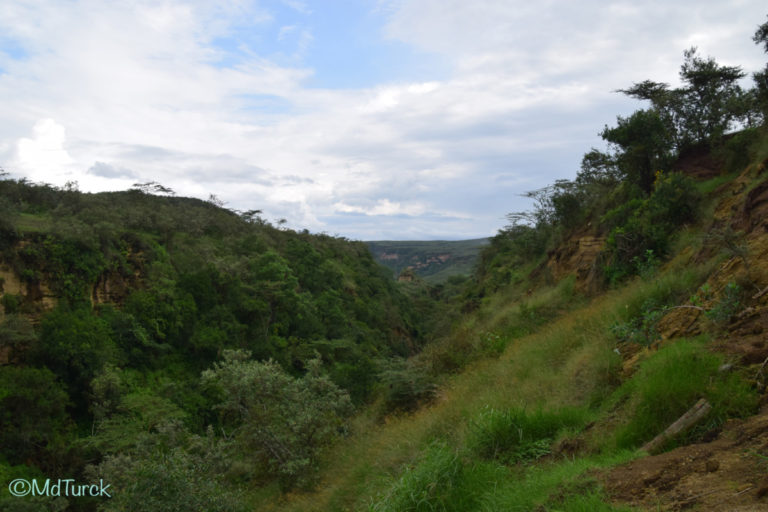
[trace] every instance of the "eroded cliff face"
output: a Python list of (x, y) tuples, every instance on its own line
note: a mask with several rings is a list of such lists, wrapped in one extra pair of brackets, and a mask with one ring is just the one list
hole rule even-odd
[[(29, 315), (37, 318), (45, 312), (54, 308), (56, 304), (56, 299), (46, 282), (23, 282), (20, 276), (7, 264), (0, 262), (0, 303), (5, 304), (6, 300), (6, 295), (14, 297), (14, 302), (24, 306), (24, 312)], [(6, 307), (0, 307), (0, 321), (3, 320), (6, 314)]]
[[(52, 290), (52, 286), (49, 275), (37, 280), (24, 280), (13, 268), (9, 263), (0, 261), (0, 304), (4, 304), (6, 295), (13, 297), (12, 301), (17, 307), (18, 311), (26, 316), (36, 323), (44, 313), (53, 309), (58, 301), (56, 294)], [(133, 272), (128, 274), (113, 270), (106, 271), (97, 277), (96, 281), (92, 283), (89, 295), (92, 305), (110, 304), (121, 306), (130, 293), (136, 289), (142, 287), (142, 273), (143, 263), (138, 255), (131, 258), (135, 268)], [(0, 306), (0, 322), (5, 318), (7, 307)], [(21, 241), (20, 248), (25, 243)]]
[(581, 232), (573, 235), (556, 249), (550, 253), (546, 266), (553, 278), (557, 281), (565, 277), (572, 275), (576, 276), (576, 284), (578, 289), (583, 292), (592, 292), (597, 289), (599, 277), (599, 256), (605, 244), (605, 237)]
[(90, 296), (93, 305), (108, 304), (122, 305), (125, 300), (131, 292), (141, 286), (142, 277), (140, 272), (136, 271), (131, 275), (124, 275), (118, 272), (112, 271), (104, 273), (98, 277), (92, 288)]

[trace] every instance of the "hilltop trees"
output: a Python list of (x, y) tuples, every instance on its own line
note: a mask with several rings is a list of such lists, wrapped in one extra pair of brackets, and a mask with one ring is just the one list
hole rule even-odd
[[(746, 91), (738, 82), (747, 75), (739, 66), (720, 65), (711, 57), (702, 57), (694, 46), (684, 51), (679, 74), (682, 85), (674, 88), (667, 83), (645, 80), (618, 91), (630, 97), (648, 102), (648, 106), (626, 117), (618, 116), (616, 126), (605, 126), (600, 135), (607, 144), (607, 150), (592, 149), (585, 154), (575, 181), (559, 180), (551, 186), (523, 194), (534, 201), (533, 210), (508, 214), (510, 225), (501, 230), (482, 254), (477, 272), (479, 295), (507, 283), (517, 269), (541, 258), (577, 227), (587, 225), (606, 235), (607, 242), (600, 258), (603, 276), (610, 282), (616, 282), (638, 272), (666, 253), (671, 235), (681, 224), (695, 220), (700, 197), (692, 181), (675, 174), (675, 166), (681, 156), (690, 151), (709, 150), (719, 158), (724, 168), (735, 169), (744, 165), (749, 145), (755, 140), (756, 131), (768, 114), (768, 67), (754, 75), (755, 87)], [(757, 28), (753, 40), (768, 52), (768, 21)], [(742, 127), (743, 133), (729, 135)]]
[[(236, 510), (235, 506), (210, 501), (237, 488), (239, 478), (257, 477), (263, 482), (274, 480), (288, 486), (311, 481), (320, 451), (345, 429), (342, 422), (353, 407), (369, 402), (382, 384), (381, 369), (386, 358), (411, 355), (422, 343), (422, 321), (413, 310), (413, 300), (376, 264), (365, 243), (273, 227), (255, 210), (236, 212), (207, 201), (175, 196), (151, 182), (124, 192), (91, 194), (8, 178), (0, 172), (0, 260), (24, 284), (21, 294), (0, 281), (2, 317), (0, 327), (0, 474), (24, 477), (56, 468), (51, 477), (80, 474), (90, 462), (121, 491), (107, 510)], [(254, 360), (232, 359), (215, 366), (204, 384), (199, 374), (232, 350), (250, 351)], [(240, 390), (246, 398), (244, 415), (235, 412), (231, 397)], [(154, 505), (140, 499), (150, 494), (157, 500)], [(219, 464), (222, 457), (237, 464)], [(7, 503), (0, 495), (0, 510)], [(273, 395), (261, 393), (268, 386)]]
[(619, 91), (633, 98), (650, 101), (652, 109), (657, 115), (667, 132), (665, 137), (678, 152), (693, 145), (705, 143), (711, 144), (735, 126), (736, 122), (744, 119), (754, 107), (744, 100), (745, 93), (738, 84), (738, 80), (746, 76), (739, 66), (721, 66), (711, 57), (703, 58), (698, 55), (696, 46), (684, 51), (684, 60), (679, 74), (684, 86), (671, 90), (668, 84), (648, 80), (633, 84), (630, 88)]
[[(755, 98), (764, 120), (768, 114), (768, 63), (764, 69), (754, 74), (753, 77), (755, 84)], [(768, 53), (768, 21), (758, 27), (753, 37), (753, 41), (758, 45), (762, 44), (765, 52)]]
[(671, 162), (673, 146), (668, 128), (666, 127), (662, 117), (656, 109), (637, 111), (628, 118), (619, 117), (617, 126), (613, 128), (606, 127), (601, 134), (604, 140), (613, 145), (616, 149), (612, 159), (622, 179), (638, 187), (646, 194), (650, 194), (652, 190), (655, 171), (664, 168)]

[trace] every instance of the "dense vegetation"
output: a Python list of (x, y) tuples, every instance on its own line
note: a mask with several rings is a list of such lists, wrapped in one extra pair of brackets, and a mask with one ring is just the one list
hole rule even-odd
[[(211, 201), (172, 197), (170, 189), (146, 183), (129, 192), (92, 194), (10, 179), (0, 180), (0, 262), (6, 266), (0, 330), (0, 478), (70, 478), (111, 483), (113, 500), (71, 499), (72, 510), (375, 510), (628, 510), (611, 504), (588, 471), (635, 458), (638, 449), (703, 397), (713, 408), (704, 424), (666, 443), (662, 449), (717, 434), (727, 418), (753, 414), (760, 396), (741, 370), (722, 371), (724, 360), (710, 345), (751, 297), (744, 289), (768, 283), (750, 267), (746, 235), (710, 219), (720, 188), (748, 165), (742, 187), (730, 192), (733, 197), (756, 186), (768, 157), (766, 69), (755, 74), (753, 89), (741, 88), (742, 69), (720, 65), (692, 49), (685, 52), (680, 89), (647, 80), (620, 91), (650, 104), (602, 131), (608, 149), (588, 151), (575, 178), (530, 193), (535, 209), (509, 214), (510, 223), (484, 249), (471, 283), (454, 280), (435, 288), (419, 279), (396, 284), (361, 243), (270, 226), (255, 211), (233, 212)], [(573, 275), (556, 282), (546, 265), (565, 241), (585, 233), (604, 240), (594, 266), (600, 294), (586, 294)], [(702, 312), (698, 334), (659, 344), (662, 317), (683, 307)], [(698, 181), (680, 172), (689, 154), (713, 155), (716, 175)], [(1, 494), (0, 507), (9, 510), (63, 510), (62, 499), (15, 499)], [(713, 291), (712, 271), (727, 260), (742, 272)], [(767, 22), (753, 36), (768, 51)], [(16, 275), (24, 292), (8, 292)]]
[[(278, 477), (285, 487), (311, 482), (317, 454), (338, 435), (353, 407), (369, 402), (390, 362), (414, 354), (424, 341), (423, 326), (434, 306), (422, 300), (417, 307), (373, 259), (364, 243), (276, 228), (262, 220), (255, 211), (234, 213), (211, 202), (175, 197), (145, 185), (123, 193), (84, 194), (71, 184), (62, 189), (5, 178), (0, 181), (0, 258), (9, 281), (4, 284), (0, 336), (2, 350), (0, 440), (3, 476), (26, 475), (40, 471), (52, 477), (82, 475), (88, 466), (111, 476), (115, 488), (130, 480), (132, 487), (114, 507), (127, 507), (152, 479), (155, 471), (166, 473), (165, 478), (201, 480), (210, 472), (222, 468), (209, 459), (216, 454), (241, 461), (227, 467), (242, 479)], [(261, 403), (257, 391), (272, 387), (281, 398), (265, 395)], [(169, 460), (153, 452), (159, 442), (168, 450)], [(8, 289), (17, 276), (19, 290)], [(236, 457), (247, 450), (253, 457)], [(246, 402), (231, 403), (235, 395)]]

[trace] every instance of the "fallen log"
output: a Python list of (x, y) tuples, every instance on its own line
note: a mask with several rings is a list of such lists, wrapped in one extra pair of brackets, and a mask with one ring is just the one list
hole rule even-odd
[(665, 430), (643, 446), (642, 451), (653, 452), (667, 441), (681, 432), (687, 429), (705, 417), (711, 409), (711, 406), (706, 399), (701, 398), (696, 404)]

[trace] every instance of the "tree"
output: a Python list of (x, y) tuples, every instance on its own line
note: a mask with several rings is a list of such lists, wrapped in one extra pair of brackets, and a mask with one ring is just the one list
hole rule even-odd
[[(763, 115), (763, 122), (768, 118), (768, 63), (764, 69), (758, 72), (754, 73), (753, 78), (755, 85), (755, 90), (756, 102)], [(765, 53), (768, 53), (768, 21), (758, 27), (753, 37), (753, 41), (758, 45), (762, 44), (764, 48)]]
[(734, 104), (743, 92), (736, 81), (747, 75), (737, 66), (719, 66), (712, 57), (705, 59), (698, 56), (696, 47), (692, 47), (684, 52), (685, 60), (680, 71), (680, 77), (688, 86), (684, 88), (686, 100), (683, 105), (686, 110), (683, 122), (684, 131), (697, 142), (712, 141), (719, 138), (729, 129), (736, 118), (736, 109)]
[(600, 135), (608, 142), (614, 145), (619, 149), (614, 157), (623, 179), (639, 187), (648, 195), (652, 191), (655, 173), (669, 165), (673, 152), (673, 144), (666, 126), (656, 109), (637, 111), (627, 118), (618, 117), (618, 125), (613, 128), (606, 127)]
[(679, 75), (685, 86), (675, 89), (670, 89), (668, 84), (648, 80), (634, 84), (630, 88), (617, 91), (635, 98), (650, 101), (654, 110), (673, 141), (675, 149), (679, 151), (689, 146), (701, 143), (711, 143), (717, 140), (735, 124), (743, 115), (744, 91), (738, 86), (738, 80), (747, 75), (737, 66), (721, 66), (712, 57), (704, 58), (698, 56), (696, 46), (684, 51), (684, 59)]
[(768, 21), (759, 26), (755, 33), (753, 37), (753, 41), (757, 44), (762, 44), (764, 47), (764, 51), (768, 54)]
[(0, 366), (0, 444), (3, 448), (3, 455), (11, 464), (20, 464), (30, 460), (42, 465), (51, 461), (45, 461), (45, 455), (51, 456), (66, 446), (67, 438), (73, 426), (66, 409), (70, 398), (50, 370), (43, 368)]
[(203, 381), (219, 390), (222, 398), (220, 406), (225, 424), (233, 428), (237, 446), (242, 452), (251, 454), (257, 466), (268, 466), (285, 487), (309, 482), (316, 465), (319, 453), (337, 435), (344, 419), (353, 410), (349, 395), (336, 386), (329, 378), (321, 373), (321, 363), (319, 358), (308, 361), (307, 374), (302, 378), (292, 378), (274, 361), (259, 362), (250, 359), (250, 353), (245, 351), (224, 351), (224, 360), (203, 373)]
[(174, 196), (175, 192), (171, 188), (163, 186), (163, 185), (155, 181), (151, 181), (144, 183), (134, 183), (131, 189), (137, 190), (145, 194), (162, 194), (170, 196)]
[(243, 512), (250, 510), (244, 502), (239, 491), (226, 485), (224, 473), (229, 466), (226, 455), (227, 441), (215, 437), (210, 428), (205, 436), (193, 435), (186, 431), (180, 422), (169, 420), (157, 426), (156, 431), (134, 438), (135, 446), (118, 454), (106, 455), (98, 466), (89, 466), (86, 470), (87, 477), (95, 482), (101, 479), (110, 484), (111, 498), (102, 501), (99, 505), (99, 511), (142, 512)]
[(106, 362), (111, 362), (116, 358), (117, 352), (111, 337), (111, 331), (108, 324), (88, 310), (83, 308), (70, 311), (62, 307), (58, 307), (45, 316), (41, 324), (39, 345), (36, 350), (35, 359), (46, 366), (62, 379), (69, 387), (71, 397), (79, 407), (85, 402), (84, 394), (91, 380)]

